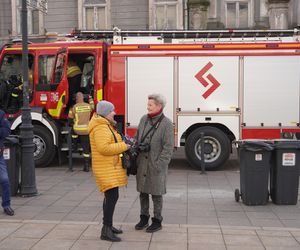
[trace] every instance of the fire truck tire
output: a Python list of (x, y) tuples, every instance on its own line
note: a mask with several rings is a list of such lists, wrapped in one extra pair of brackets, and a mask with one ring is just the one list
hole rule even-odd
[(55, 148), (52, 136), (50, 132), (45, 127), (38, 125), (34, 125), (33, 131), (34, 135), (34, 139), (33, 139), (35, 146), (34, 156), (35, 162), (36, 167), (45, 167), (49, 165), (52, 161), (55, 155)]
[(205, 126), (206, 127), (200, 127), (195, 130), (187, 137), (185, 147), (185, 151), (186, 157), (191, 166), (197, 170), (201, 170), (201, 133), (204, 133), (204, 148), (205, 170), (215, 170), (226, 162), (230, 155), (231, 150), (230, 149), (230, 141), (226, 134), (217, 128)]

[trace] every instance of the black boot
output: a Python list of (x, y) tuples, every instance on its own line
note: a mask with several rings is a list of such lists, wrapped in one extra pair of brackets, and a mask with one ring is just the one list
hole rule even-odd
[(121, 234), (124, 232), (120, 229), (118, 229), (113, 226), (111, 228), (113, 233), (116, 234)]
[(111, 228), (111, 226), (103, 225), (101, 232), (101, 236), (100, 238), (101, 240), (105, 240), (113, 242), (119, 242), (122, 240), (114, 234)]
[(141, 230), (147, 227), (148, 227), (148, 221), (150, 216), (142, 215), (140, 215), (140, 219), (139, 223), (135, 225), (135, 229), (137, 230)]
[(152, 223), (148, 228), (147, 226), (146, 232), (151, 233), (155, 232), (162, 229), (161, 222), (162, 221), (155, 218), (152, 218)]
[(90, 159), (88, 158), (84, 158), (84, 166), (83, 171), (85, 172), (89, 172), (90, 168)]

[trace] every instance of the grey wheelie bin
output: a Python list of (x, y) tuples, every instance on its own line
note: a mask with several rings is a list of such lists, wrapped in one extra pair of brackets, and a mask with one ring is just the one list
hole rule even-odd
[(300, 153), (300, 141), (292, 140), (279, 140), (275, 142), (274, 147), (274, 151), (272, 159), (271, 173), (270, 178), (270, 193), (272, 202), (276, 204), (293, 205), (297, 204), (298, 197), (299, 175)]
[(11, 194), (12, 196), (16, 196), (19, 188), (19, 175), (20, 165), (19, 167), (20, 159), (20, 152), (19, 139), (17, 136), (11, 135), (4, 140), (4, 149), (3, 156), (6, 161), (9, 179), (10, 181), (10, 186)]
[(262, 141), (244, 140), (238, 142), (238, 150), (240, 169), (240, 186), (241, 190), (237, 189), (235, 191), (235, 199), (238, 203), (240, 196), (244, 204), (249, 205), (263, 205), (267, 203), (269, 199), (269, 193), (268, 189), (269, 183), (269, 175), (271, 163), (271, 156), (273, 148), (271, 141)]

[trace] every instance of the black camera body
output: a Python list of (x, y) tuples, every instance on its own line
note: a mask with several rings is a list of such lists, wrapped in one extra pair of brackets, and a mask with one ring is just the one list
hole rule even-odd
[(140, 152), (149, 152), (151, 148), (150, 144), (148, 143), (139, 143), (137, 147), (139, 153)]
[(137, 155), (142, 152), (149, 152), (151, 148), (149, 143), (138, 143), (140, 144), (136, 144), (131, 147), (131, 152), (133, 155)]

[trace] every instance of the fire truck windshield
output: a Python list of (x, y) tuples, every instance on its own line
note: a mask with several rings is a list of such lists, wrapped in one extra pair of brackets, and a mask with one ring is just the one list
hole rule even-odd
[(3, 62), (1, 66), (0, 73), (0, 80), (8, 80), (12, 77), (10, 76), (17, 76), (21, 74), (22, 66), (22, 59), (21, 55), (7, 55), (3, 58)]
[[(14, 113), (18, 111), (22, 105), (23, 78), (22, 77), (22, 54), (6, 54), (3, 58), (2, 63), (0, 69), (0, 108), (4, 109), (7, 113)], [(28, 55), (29, 77), (29, 86), (30, 100), (32, 99), (33, 79), (33, 74), (32, 70), (33, 66), (33, 55)]]

